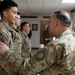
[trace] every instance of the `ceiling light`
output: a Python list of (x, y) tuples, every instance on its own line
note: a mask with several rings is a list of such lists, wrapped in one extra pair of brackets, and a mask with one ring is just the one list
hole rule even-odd
[(63, 0), (62, 3), (75, 3), (75, 0)]

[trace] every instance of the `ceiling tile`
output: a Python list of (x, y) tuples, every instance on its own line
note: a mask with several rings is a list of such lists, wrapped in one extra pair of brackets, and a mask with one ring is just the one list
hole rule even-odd
[(18, 3), (19, 8), (20, 7), (23, 6), (27, 6), (27, 4), (25, 3)]
[(20, 11), (22, 15), (34, 15), (32, 14), (37, 15), (48, 15), (53, 12), (57, 10), (70, 10), (75, 9), (75, 4), (64, 4), (60, 3), (63, 1), (61, 0), (13, 0), (18, 4), (19, 8), (19, 12)]
[(41, 5), (42, 7), (42, 3), (34, 3), (36, 4), (32, 3), (28, 3), (29, 6), (35, 6), (39, 5), (37, 6)]
[(57, 6), (57, 10), (70, 10), (74, 9), (75, 6), (74, 2), (73, 4), (68, 4), (66, 3), (62, 4), (62, 2), (59, 6), (58, 8)]
[(63, 0), (44, 0), (45, 3), (59, 3)]
[(36, 4), (32, 3), (28, 3), (28, 4), (30, 11), (35, 13), (36, 12), (41, 12), (42, 7), (42, 3), (34, 3)]
[(43, 3), (43, 0), (26, 0), (28, 4), (29, 3)]
[(24, 0), (12, 0), (15, 1), (17, 3), (24, 3), (26, 1)]

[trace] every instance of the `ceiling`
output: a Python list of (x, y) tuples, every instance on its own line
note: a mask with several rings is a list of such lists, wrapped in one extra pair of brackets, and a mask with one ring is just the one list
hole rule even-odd
[(75, 9), (75, 3), (71, 3), (65, 4), (67, 3), (62, 4), (62, 2), (61, 4), (62, 0), (13, 0), (17, 3), (18, 3), (20, 14), (21, 12), (21, 16), (50, 16), (52, 13), (53, 12), (57, 10), (65, 10), (69, 11)]

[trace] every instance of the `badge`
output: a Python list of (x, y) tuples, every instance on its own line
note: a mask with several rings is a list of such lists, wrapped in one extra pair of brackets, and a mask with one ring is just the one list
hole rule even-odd
[(35, 60), (41, 61), (45, 56), (44, 52), (41, 51), (37, 53), (35, 57), (37, 59)]

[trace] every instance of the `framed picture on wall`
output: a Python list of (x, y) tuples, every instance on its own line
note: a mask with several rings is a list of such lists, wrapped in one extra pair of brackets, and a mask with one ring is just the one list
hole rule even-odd
[(32, 31), (37, 31), (38, 29), (38, 24), (32, 24)]

